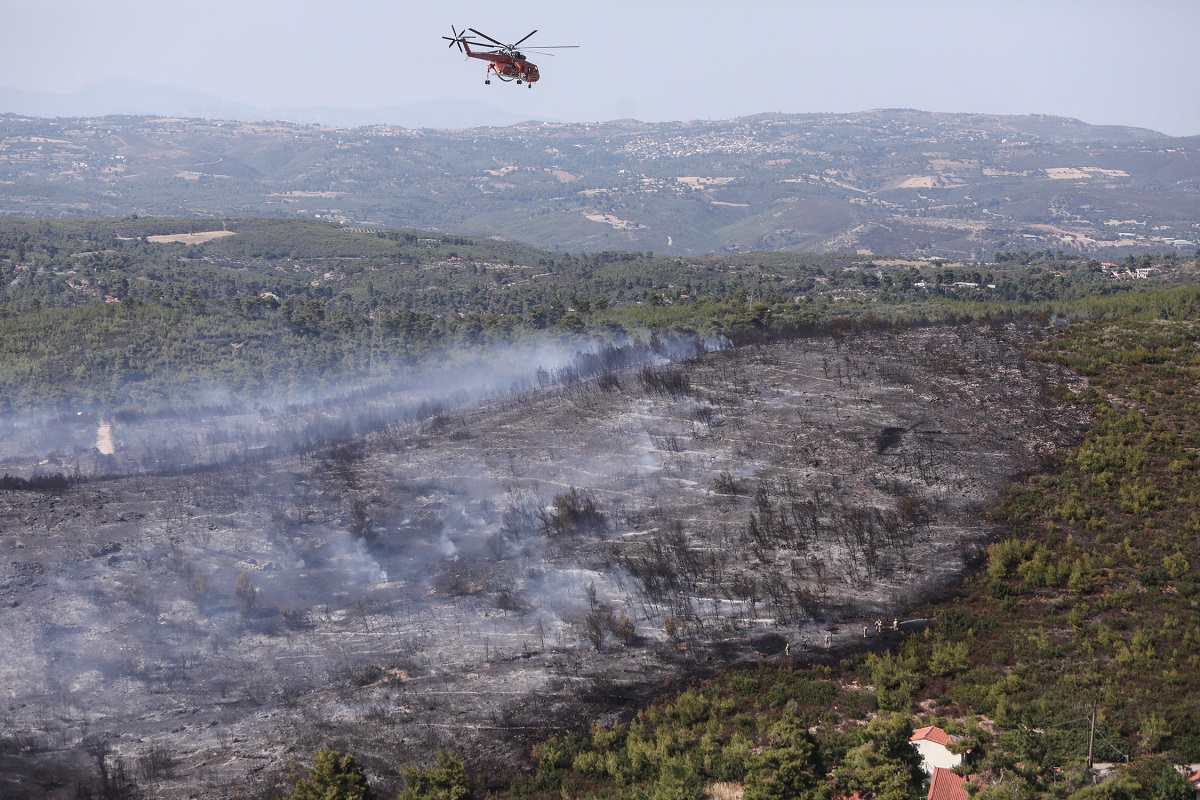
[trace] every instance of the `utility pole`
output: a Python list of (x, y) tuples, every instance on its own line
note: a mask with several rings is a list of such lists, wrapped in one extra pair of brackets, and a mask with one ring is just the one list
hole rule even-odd
[(1094, 739), (1096, 723), (1097, 701), (1093, 701), (1090, 718), (1087, 759), (1087, 769), (1090, 773), (1093, 767)]

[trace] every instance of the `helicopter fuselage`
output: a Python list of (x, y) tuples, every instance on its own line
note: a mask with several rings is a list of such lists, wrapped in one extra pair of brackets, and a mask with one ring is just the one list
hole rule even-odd
[[(488, 65), (484, 84), (490, 84), (493, 72), (499, 80), (506, 82), (514, 81), (518, 84), (526, 84), (530, 87), (541, 78), (537, 65), (527, 59), (518, 47), (537, 33), (536, 29), (512, 44), (507, 44), (473, 28), (468, 28), (461, 31), (451, 25), (452, 36), (442, 38), (450, 43), (449, 47), (456, 47), (468, 57), (486, 61)], [(577, 45), (547, 45), (539, 47), (546, 49), (576, 48)], [(487, 41), (487, 43), (473, 39), (468, 33)], [(486, 49), (472, 50), (472, 45)]]
[(488, 73), (494, 72), (500, 80), (509, 81), (513, 80), (524, 81), (531, 84), (539, 80), (540, 74), (537, 65), (529, 61), (520, 53), (511, 54), (500, 51), (490, 52), (479, 52), (471, 51), (468, 46), (467, 53), (469, 57), (489, 61)]

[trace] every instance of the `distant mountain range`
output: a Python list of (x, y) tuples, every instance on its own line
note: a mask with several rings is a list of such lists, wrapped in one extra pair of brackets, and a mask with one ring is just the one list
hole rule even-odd
[(27, 91), (0, 86), (0, 112), (50, 118), (122, 115), (143, 116), (150, 115), (251, 122), (279, 120), (303, 124), (316, 124), (351, 128), (377, 124), (396, 125), (411, 128), (459, 128), (512, 125), (526, 119), (486, 104), (446, 99), (371, 109), (352, 109), (332, 107), (262, 107), (233, 102), (195, 91), (135, 81), (107, 81), (91, 84), (68, 94)]
[(237, 110), (214, 105), (203, 112), (173, 107), (170, 115), (95, 116), (44, 118), (0, 114), (0, 213), (34, 216), (300, 217), (362, 227), (403, 227), (506, 238), (553, 250), (635, 250), (684, 255), (770, 250), (983, 259), (1000, 250), (1059, 250), (1108, 258), (1152, 250), (1192, 251), (1200, 237), (1200, 137), (1170, 139), (1157, 132), (1041, 115), (944, 114), (896, 109), (843, 114), (764, 114), (732, 120), (656, 123), (622, 120), (599, 124), (525, 122), (499, 127), (422, 128), (413, 124), (302, 124), (283, 121), (233, 122)]

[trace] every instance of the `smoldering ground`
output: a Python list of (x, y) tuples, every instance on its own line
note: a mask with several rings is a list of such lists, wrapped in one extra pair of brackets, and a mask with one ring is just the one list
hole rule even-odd
[(955, 581), (988, 537), (981, 511), (1011, 477), (1077, 436), (1082, 421), (1052, 400), (1053, 386), (1070, 377), (1022, 356), (1025, 332), (1012, 325), (918, 330), (842, 340), (816, 339), (643, 359), (617, 368), (560, 372), (528, 386), (264, 461), (184, 474), (144, 474), (77, 485), (57, 493), (3, 492), (4, 545), (0, 683), (8, 688), (3, 724), (9, 740), (28, 744), (0, 764), (14, 776), (65, 762), (87, 774), (79, 743), (102, 732), (130, 765), (157, 747), (174, 755), (170, 775), (155, 773), (156, 788), (218, 796), (273, 785), (294, 761), (329, 743), (360, 753), (382, 785), (394, 785), (396, 764), (424, 759), (439, 746), (459, 747), (498, 771), (519, 764), (531, 736), (622, 711), (663, 683), (698, 670), (759, 658), (816, 657), (849, 642), (874, 618), (893, 618)]
[(294, 452), (310, 452), (400, 423), (428, 418), (455, 407), (560, 381), (570, 382), (634, 364), (665, 359), (700, 348), (716, 349), (728, 343), (676, 337), (654, 338), (646, 343), (640, 340), (584, 341), (546, 340), (502, 347), (446, 353), (438, 363), (343, 383), (329, 389), (280, 385), (262, 396), (245, 396), (219, 386), (207, 386), (171, 400), (109, 408), (94, 404), (0, 416), (0, 470), (22, 479), (58, 473), (70, 478), (192, 471), (265, 461)]

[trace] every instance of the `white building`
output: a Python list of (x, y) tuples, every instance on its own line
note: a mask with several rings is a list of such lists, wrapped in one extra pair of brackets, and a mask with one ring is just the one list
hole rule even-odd
[(935, 768), (951, 769), (963, 763), (963, 755), (951, 753), (948, 747), (951, 743), (958, 741), (959, 737), (948, 734), (940, 728), (935, 726), (927, 726), (915, 730), (909, 740), (920, 753), (922, 758), (922, 768), (927, 774), (932, 776)]

